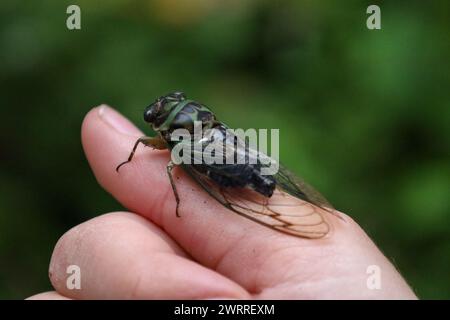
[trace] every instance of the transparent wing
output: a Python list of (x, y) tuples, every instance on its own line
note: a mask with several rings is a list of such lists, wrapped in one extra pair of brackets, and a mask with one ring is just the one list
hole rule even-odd
[(293, 196), (301, 199), (319, 207), (327, 211), (331, 212), (335, 212), (333, 207), (321, 194), (299, 177), (292, 173), (282, 165), (279, 165), (279, 170), (274, 176), (277, 182), (278, 187), (285, 192)]
[(234, 188), (221, 188), (205, 175), (199, 173), (190, 166), (182, 165), (186, 172), (212, 197), (224, 206), (234, 212), (257, 223), (278, 231), (295, 236), (305, 238), (320, 238), (325, 236), (329, 231), (329, 226), (324, 218), (325, 210), (318, 206), (292, 195), (278, 187), (270, 198), (265, 197), (247, 188), (245, 190)]
[[(222, 188), (202, 172), (211, 171), (224, 176), (233, 174), (233, 170), (227, 170), (237, 164), (230, 164), (224, 169), (224, 163), (228, 163), (227, 159), (231, 154), (235, 161), (239, 159), (245, 163), (257, 163), (263, 167), (262, 162), (269, 167), (268, 160), (275, 161), (263, 153), (250, 148), (240, 139), (234, 136), (225, 136), (223, 131), (216, 130), (200, 140), (192, 141), (193, 144), (201, 144), (201, 148), (193, 148), (189, 155), (193, 164), (195, 156), (209, 156), (209, 160), (203, 161), (201, 165), (202, 170), (198, 170), (199, 167), (184, 164), (182, 166), (203, 189), (224, 206), (236, 213), (262, 225), (287, 234), (305, 238), (321, 238), (329, 232), (329, 226), (325, 218), (326, 213), (334, 213), (335, 211), (331, 205), (323, 196), (301, 179), (282, 166), (278, 164), (279, 170), (272, 176), (276, 179), (277, 187), (272, 196), (268, 198), (248, 188), (244, 190), (236, 188)], [(222, 163), (217, 164), (217, 159), (222, 159)]]

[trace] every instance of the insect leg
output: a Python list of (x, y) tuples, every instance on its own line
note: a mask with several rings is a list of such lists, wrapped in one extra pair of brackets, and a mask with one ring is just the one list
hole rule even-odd
[(149, 137), (143, 136), (138, 139), (135, 143), (133, 148), (127, 160), (121, 163), (116, 167), (116, 171), (118, 172), (120, 167), (125, 164), (130, 162), (132, 159), (139, 144), (140, 143), (144, 144), (145, 146), (149, 146), (155, 149), (157, 149), (162, 150), (167, 148), (166, 144), (165, 143), (161, 138), (157, 137)]
[(180, 201), (178, 193), (173, 179), (172, 173), (172, 169), (173, 169), (175, 165), (171, 160), (167, 165), (166, 169), (171, 185), (175, 197), (176, 203), (176, 216), (179, 217), (180, 217), (178, 210)]

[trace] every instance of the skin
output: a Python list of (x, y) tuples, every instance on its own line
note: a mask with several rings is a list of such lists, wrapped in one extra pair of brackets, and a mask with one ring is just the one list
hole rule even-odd
[[(202, 190), (179, 168), (174, 168), (175, 181), (181, 198), (180, 219), (175, 216), (175, 201), (166, 173), (166, 165), (169, 159), (169, 152), (139, 147), (132, 162), (122, 167), (118, 174), (114, 167), (126, 159), (134, 142), (143, 134), (130, 122), (111, 108), (104, 105), (90, 111), (85, 118), (82, 127), (82, 143), (89, 163), (99, 184), (130, 211), (104, 214), (74, 227), (61, 237), (55, 247), (49, 267), (49, 277), (55, 291), (33, 295), (30, 299), (272, 299), (416, 299), (415, 294), (395, 268), (379, 250), (354, 220), (342, 213), (343, 221), (331, 215), (326, 216), (333, 230), (326, 238), (315, 240), (302, 239), (282, 234), (254, 223), (225, 209)], [(68, 265), (79, 265), (81, 272), (81, 289), (69, 290), (66, 286)], [(381, 289), (370, 290), (367, 285), (367, 267), (375, 264), (381, 269)]]

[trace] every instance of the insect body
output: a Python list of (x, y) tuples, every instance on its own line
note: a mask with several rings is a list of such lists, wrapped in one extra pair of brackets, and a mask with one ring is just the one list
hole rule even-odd
[[(182, 168), (209, 194), (227, 208), (247, 218), (263, 225), (291, 235), (309, 238), (320, 238), (328, 233), (329, 229), (322, 212), (332, 211), (332, 206), (314, 189), (282, 167), (274, 174), (263, 174), (262, 171), (268, 164), (262, 160), (268, 156), (250, 148), (238, 137), (229, 133), (228, 127), (217, 119), (214, 113), (204, 105), (192, 100), (188, 100), (183, 92), (174, 92), (159, 98), (144, 110), (144, 120), (152, 125), (153, 129), (159, 134), (155, 137), (142, 137), (137, 140), (127, 160), (116, 167), (117, 172), (122, 165), (131, 161), (139, 143), (158, 149), (168, 149), (173, 151), (181, 142), (173, 137), (177, 129), (183, 129), (190, 134), (188, 152), (183, 154), (184, 158), (192, 161), (181, 163)], [(199, 162), (194, 161), (197, 155), (204, 152), (214, 146), (214, 156), (223, 159), (230, 157), (235, 160), (239, 157), (244, 160), (231, 163), (229, 161), (213, 162), (203, 160)], [(176, 215), (179, 216), (180, 199), (172, 175), (172, 170), (175, 165), (172, 159), (167, 166), (167, 171), (176, 201)], [(196, 126), (200, 125), (204, 134), (200, 136), (195, 135)]]

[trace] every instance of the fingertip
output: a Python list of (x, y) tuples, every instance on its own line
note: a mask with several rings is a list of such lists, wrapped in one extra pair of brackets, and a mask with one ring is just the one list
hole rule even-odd
[(106, 104), (102, 104), (90, 110), (86, 115), (83, 121), (82, 126), (82, 134), (90, 131), (91, 128), (96, 129), (99, 121), (107, 125), (109, 129), (111, 129), (117, 133), (134, 136), (139, 136), (143, 133), (130, 121), (116, 110)]
[(117, 111), (105, 104), (103, 104), (90, 110), (86, 115), (82, 123), (81, 130), (81, 138), (84, 151), (87, 159), (98, 181), (103, 187), (115, 184), (117, 178), (115, 169), (120, 162), (121, 164), (127, 156), (132, 145), (136, 138), (143, 135), (141, 131), (131, 122)]

